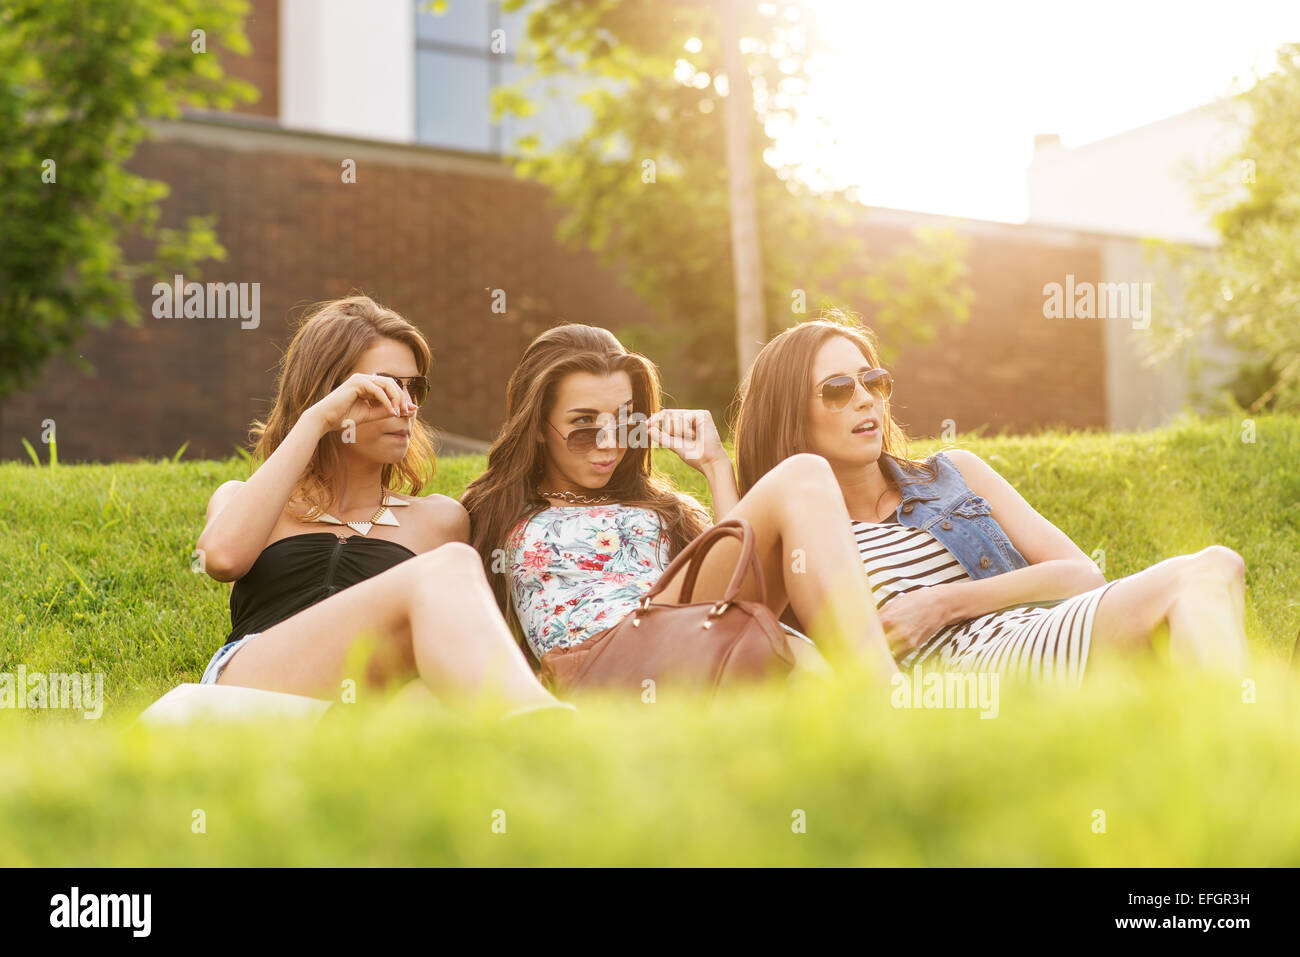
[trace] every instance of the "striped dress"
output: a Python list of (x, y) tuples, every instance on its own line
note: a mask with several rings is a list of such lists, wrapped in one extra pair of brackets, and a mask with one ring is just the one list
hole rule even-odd
[[(1094, 615), (1101, 596), (1113, 582), (1061, 601), (1043, 605), (1014, 606), (943, 627), (897, 661), (904, 671), (918, 665), (925, 669), (967, 672), (994, 672), (1016, 679), (1077, 687), (1081, 683), (1088, 659)], [(929, 586), (972, 580), (952, 554), (927, 530), (908, 528), (894, 520), (883, 523), (851, 522), (877, 607), (881, 609), (900, 594)]]

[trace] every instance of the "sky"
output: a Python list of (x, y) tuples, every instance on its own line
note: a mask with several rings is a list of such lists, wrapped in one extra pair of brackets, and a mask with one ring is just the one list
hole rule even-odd
[(1032, 157), (1035, 133), (1057, 133), (1066, 147), (1084, 144), (1189, 110), (1250, 85), (1255, 76), (1270, 70), (1278, 45), (1300, 39), (1300, 0), (964, 0), (812, 0), (827, 49), (810, 84), (802, 114), (825, 116), (826, 128), (809, 122), (782, 135), (782, 155), (815, 163), (830, 184), (857, 187), (859, 198), (870, 205), (1021, 223), (1027, 214), (1026, 169)]

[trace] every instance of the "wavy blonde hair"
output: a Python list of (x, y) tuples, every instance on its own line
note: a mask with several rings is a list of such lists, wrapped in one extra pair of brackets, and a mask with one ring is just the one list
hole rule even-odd
[[(268, 418), (254, 422), (249, 433), (255, 443), (254, 458), (264, 462), (279, 446), (304, 412), (342, 384), (350, 376), (361, 356), (379, 340), (390, 339), (410, 347), (420, 375), (427, 375), (431, 362), (431, 350), (421, 332), (396, 312), (361, 294), (317, 304), (306, 312), (279, 364), (276, 397)], [(433, 477), (436, 467), (433, 432), (416, 417), (411, 420), (409, 449), (401, 462), (384, 465), (381, 474), (382, 489), (418, 495)], [(342, 433), (335, 431), (322, 437), (292, 495), (308, 507), (304, 520), (311, 521), (327, 511), (334, 493), (330, 480), (342, 460)]]

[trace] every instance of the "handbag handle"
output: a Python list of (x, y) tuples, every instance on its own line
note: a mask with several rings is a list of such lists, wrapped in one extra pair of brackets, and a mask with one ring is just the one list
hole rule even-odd
[(682, 567), (687, 566), (679, 598), (682, 603), (690, 602), (700, 567), (709, 550), (718, 542), (725, 538), (740, 539), (742, 552), (724, 595), (717, 604), (724, 605), (733, 602), (739, 593), (747, 571), (752, 569), (758, 586), (760, 603), (767, 604), (767, 591), (763, 567), (758, 558), (752, 529), (745, 519), (726, 519), (702, 533), (675, 557), (663, 574), (642, 600), (642, 607), (647, 607), (651, 599), (659, 595)]

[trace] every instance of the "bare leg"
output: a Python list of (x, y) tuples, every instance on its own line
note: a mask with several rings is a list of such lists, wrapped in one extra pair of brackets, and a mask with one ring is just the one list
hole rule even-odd
[[(788, 603), (822, 651), (845, 664), (854, 662), (885, 675), (897, 671), (879, 621), (840, 489), (828, 463), (821, 456), (802, 454), (789, 457), (762, 478), (726, 517), (746, 519), (754, 531), (767, 589), (767, 604), (779, 617)], [(692, 601), (719, 597), (724, 593), (739, 556), (739, 543), (729, 540), (715, 545), (704, 559)], [(748, 600), (757, 600), (758, 588), (751, 575), (741, 593)], [(678, 601), (680, 582), (673, 582), (664, 593), (665, 601)]]
[(1244, 626), (1244, 563), (1237, 553), (1223, 546), (1211, 546), (1196, 553), (1168, 559), (1114, 583), (1098, 604), (1093, 627), (1093, 653), (1109, 657), (1117, 651), (1149, 648), (1153, 632), (1168, 627), (1171, 657), (1177, 662), (1197, 667), (1239, 670), (1247, 664), (1248, 656)]
[(418, 675), (434, 693), (446, 698), (498, 697), (505, 706), (521, 708), (559, 704), (537, 680), (496, 607), (477, 553), (466, 544), (453, 543), (423, 554), (306, 609), (271, 628), (242, 647), (231, 660), (218, 682), (298, 694), (335, 698), (359, 643), (372, 636), (377, 642), (360, 678), (373, 686)]

